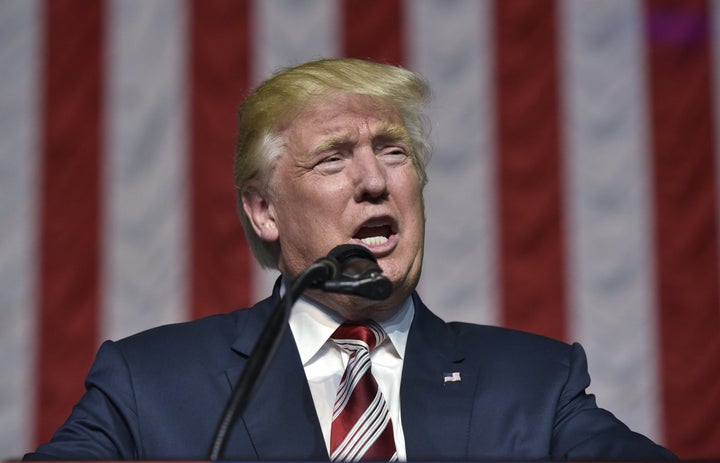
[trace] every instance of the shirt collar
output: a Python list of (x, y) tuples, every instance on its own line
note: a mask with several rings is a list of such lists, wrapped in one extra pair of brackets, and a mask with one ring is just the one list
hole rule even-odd
[[(297, 345), (302, 363), (306, 365), (325, 345), (335, 330), (343, 323), (344, 319), (334, 312), (316, 301), (302, 297), (294, 304), (289, 317), (289, 324)], [(406, 345), (410, 327), (414, 316), (414, 305), (411, 297), (408, 297), (404, 303), (393, 314), (386, 318), (376, 320), (384, 329), (398, 356), (404, 358)]]

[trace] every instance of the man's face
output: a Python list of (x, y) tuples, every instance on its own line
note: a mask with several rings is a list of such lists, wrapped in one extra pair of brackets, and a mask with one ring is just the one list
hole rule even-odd
[(313, 293), (312, 296), (349, 318), (361, 319), (379, 315), (394, 308), (409, 295), (418, 282), (422, 262), (425, 215), (420, 182), (414, 166), (407, 132), (397, 111), (386, 103), (368, 96), (344, 94), (315, 100), (306, 106), (284, 131), (285, 151), (279, 158), (270, 178), (269, 212), (276, 228), (281, 252), (279, 267), (284, 274), (294, 278), (314, 262), (339, 244), (351, 243), (365, 246), (376, 256), (385, 276), (393, 283), (394, 291), (390, 299), (379, 303), (354, 297)]

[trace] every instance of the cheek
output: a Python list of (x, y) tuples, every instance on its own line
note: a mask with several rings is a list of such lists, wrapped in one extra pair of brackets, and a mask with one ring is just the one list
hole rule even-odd
[(325, 235), (331, 234), (332, 224), (336, 223), (344, 214), (347, 204), (347, 196), (346, 189), (336, 182), (327, 182), (320, 180), (315, 182), (310, 182), (309, 188), (299, 188), (287, 189), (285, 198), (289, 198), (282, 205), (285, 212), (285, 217), (290, 218), (293, 235), (303, 234), (305, 230), (325, 231)]
[(401, 200), (404, 211), (405, 210), (412, 214), (413, 219), (421, 222), (425, 222), (425, 211), (422, 193), (419, 182), (413, 173), (413, 178), (405, 178), (398, 191), (402, 192)]
[(339, 179), (333, 179), (321, 178), (311, 184), (308, 190), (303, 192), (295, 202), (297, 206), (303, 209), (306, 216), (307, 220), (312, 220), (322, 217), (333, 220), (338, 219), (345, 210), (352, 197), (352, 192), (347, 183)]
[(340, 200), (352, 194), (352, 187), (349, 179), (341, 175), (336, 175), (331, 177), (323, 177), (314, 182), (312, 186), (314, 194), (327, 201)]

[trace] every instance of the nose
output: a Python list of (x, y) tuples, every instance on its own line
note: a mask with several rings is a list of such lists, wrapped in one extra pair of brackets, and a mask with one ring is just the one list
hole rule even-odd
[(367, 149), (355, 153), (353, 165), (354, 165), (353, 173), (354, 177), (355, 189), (354, 197), (357, 202), (367, 201), (376, 202), (386, 198), (388, 193), (387, 173), (386, 168), (381, 161), (371, 149)]

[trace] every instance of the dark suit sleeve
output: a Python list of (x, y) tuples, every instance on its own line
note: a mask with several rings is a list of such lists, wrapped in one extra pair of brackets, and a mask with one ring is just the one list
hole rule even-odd
[(138, 455), (136, 441), (137, 418), (130, 373), (123, 357), (116, 345), (111, 342), (105, 342), (101, 347), (85, 383), (86, 391), (80, 401), (73, 409), (69, 418), (53, 437), (50, 443), (41, 445), (36, 452), (25, 455), (24, 460), (107, 460), (136, 459)]
[(609, 412), (597, 407), (594, 396), (584, 393), (590, 382), (585, 353), (581, 346), (576, 343), (571, 348), (571, 352), (568, 378), (560, 396), (554, 425), (551, 450), (553, 459), (559, 459), (579, 461), (596, 460), (643, 460), (647, 461), (677, 459), (674, 455), (664, 448), (655, 444), (649, 439), (632, 431)]

